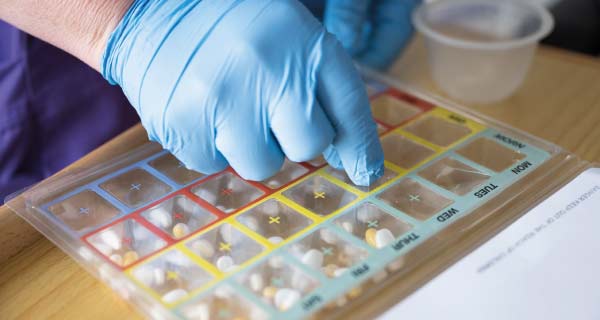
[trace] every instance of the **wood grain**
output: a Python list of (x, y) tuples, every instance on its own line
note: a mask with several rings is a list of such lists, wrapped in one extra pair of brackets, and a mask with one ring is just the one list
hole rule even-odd
[[(3, 319), (30, 319), (34, 318), (71, 319), (140, 318), (134, 310), (62, 252), (16, 216), (5, 207), (0, 207), (0, 308)], [(530, 72), (522, 88), (512, 97), (504, 101), (487, 106), (472, 105), (468, 107), (555, 143), (590, 161), (600, 161), (600, 99), (600, 63), (595, 59), (550, 48), (541, 48), (536, 55)], [(422, 42), (417, 38), (391, 70), (391, 74), (409, 84), (443, 96), (432, 82), (428, 74), (426, 56)], [(143, 128), (136, 126), (74, 164), (69, 169), (88, 166), (113, 157), (141, 144), (147, 139)]]

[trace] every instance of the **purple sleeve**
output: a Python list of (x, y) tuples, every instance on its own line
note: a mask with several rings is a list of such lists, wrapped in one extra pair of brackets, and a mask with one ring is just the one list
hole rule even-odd
[(137, 122), (137, 116), (118, 87), (110, 86), (98, 73), (75, 58), (48, 44), (32, 37), (0, 21), (0, 105), (0, 199), (15, 191), (45, 178), (73, 162)]

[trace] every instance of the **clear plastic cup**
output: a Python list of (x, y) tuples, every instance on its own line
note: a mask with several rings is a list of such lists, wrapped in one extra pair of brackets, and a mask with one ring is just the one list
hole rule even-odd
[(523, 82), (539, 40), (546, 36), (553, 28), (553, 18), (544, 7), (522, 0), (441, 0), (424, 4), (414, 12), (413, 19), (416, 29), (424, 35), (432, 76), (437, 84), (452, 97), (466, 102), (483, 103), (498, 101), (511, 95)]

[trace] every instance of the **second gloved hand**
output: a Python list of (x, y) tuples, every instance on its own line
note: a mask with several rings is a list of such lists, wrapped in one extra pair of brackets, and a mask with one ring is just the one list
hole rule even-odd
[(119, 84), (139, 114), (150, 138), (159, 142), (190, 168), (208, 174), (220, 171), (229, 164), (245, 179), (262, 180), (277, 172), (286, 156), (293, 161), (308, 161), (324, 152), (329, 163), (338, 168), (344, 167), (352, 180), (358, 185), (368, 185), (383, 173), (383, 155), (364, 86), (349, 57), (335, 38), (296, 0), (195, 0), (161, 1), (139, 0), (134, 3), (108, 41), (101, 66), (103, 75), (111, 82)]
[(378, 69), (384, 69), (391, 65), (410, 39), (413, 33), (411, 18), (412, 11), (422, 0), (303, 0), (302, 2), (318, 16), (323, 18), (327, 30), (335, 35), (352, 56), (358, 61), (370, 67)]

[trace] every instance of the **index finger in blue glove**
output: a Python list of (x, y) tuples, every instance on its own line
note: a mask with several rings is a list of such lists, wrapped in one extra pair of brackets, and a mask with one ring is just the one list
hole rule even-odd
[(368, 186), (382, 175), (384, 159), (375, 124), (371, 114), (367, 93), (363, 82), (354, 66), (350, 57), (333, 35), (326, 33), (322, 41), (323, 51), (323, 61), (318, 72), (318, 82), (317, 95), (336, 133), (332, 144), (340, 159), (349, 177), (356, 185)]
[(362, 63), (373, 68), (380, 69), (385, 69), (395, 60), (398, 54), (405, 46), (413, 33), (413, 29), (411, 21), (411, 14), (413, 10), (420, 2), (420, 0), (375, 0), (371, 21), (373, 27), (369, 36), (368, 43), (363, 52), (354, 57)]

